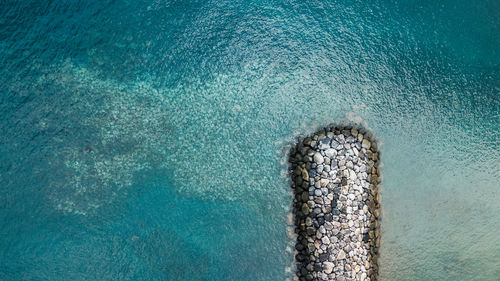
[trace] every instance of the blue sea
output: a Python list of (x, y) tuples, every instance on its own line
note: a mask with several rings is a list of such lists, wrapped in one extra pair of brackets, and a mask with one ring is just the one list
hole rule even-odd
[(449, 280), (500, 280), (500, 1), (472, 1), (456, 0), (302, 1), (180, 1), (171, 0), (83, 1), (28, 1), (1, 0), (0, 13), (0, 280), (229, 280), (293, 280), (293, 240), (290, 230), (292, 194), (287, 176), (287, 151), (297, 138), (333, 122), (359, 123), (373, 131), (380, 141), (382, 157), (382, 240), (380, 250), (380, 280), (408, 281)]

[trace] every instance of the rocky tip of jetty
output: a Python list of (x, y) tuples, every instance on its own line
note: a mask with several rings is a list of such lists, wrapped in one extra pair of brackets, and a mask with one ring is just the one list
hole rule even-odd
[(376, 140), (368, 130), (353, 126), (339, 126), (331, 125), (308, 137), (300, 138), (295, 147), (291, 149), (289, 157), (291, 182), (294, 193), (293, 208), (297, 241), (295, 254), (296, 272), (294, 280), (306, 281), (333, 280), (345, 281), (352, 280), (378, 280), (377, 254), (380, 243), (380, 198), (378, 191), (380, 180), (379, 154)]

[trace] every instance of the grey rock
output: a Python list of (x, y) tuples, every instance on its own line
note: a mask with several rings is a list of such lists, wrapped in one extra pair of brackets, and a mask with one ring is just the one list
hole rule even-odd
[(311, 141), (310, 147), (311, 146), (312, 148), (316, 148), (317, 144), (317, 141)]
[(362, 141), (361, 147), (362, 145), (362, 148), (369, 149), (370, 149), (371, 145), (371, 142), (369, 140), (365, 139)]
[(312, 226), (312, 222), (313, 223), (311, 218), (309, 217), (307, 217), (305, 222), (306, 224), (306, 226)]
[(301, 210), (304, 215), (308, 215), (310, 213), (310, 209), (308, 205), (307, 204), (303, 204)]
[(327, 138), (325, 138), (319, 141), (319, 143), (318, 148), (322, 150), (324, 150), (330, 148), (330, 145), (331, 139)]
[(341, 144), (335, 140), (332, 140), (330, 145), (331, 147), (332, 148), (337, 149), (337, 147)]
[(326, 232), (326, 230), (324, 226), (322, 225), (321, 225), (318, 230), (319, 230), (320, 233), (325, 234)]
[(311, 227), (307, 227), (306, 230), (308, 235), (314, 235), (316, 231), (315, 228)]

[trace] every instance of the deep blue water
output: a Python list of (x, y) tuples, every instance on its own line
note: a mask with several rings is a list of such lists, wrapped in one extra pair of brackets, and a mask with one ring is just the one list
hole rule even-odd
[(333, 121), (359, 122), (372, 129), (382, 142), (383, 200), (382, 240), (380, 262), (381, 280), (497, 280), (500, 275), (500, 190), (499, 143), (500, 121), (500, 1), (296, 1), (5, 1), (0, 1), (0, 263), (0, 280), (285, 280), (293, 276), (291, 248), (294, 244), (287, 227), (292, 197), (287, 182), (284, 152), (298, 134), (306, 134)]

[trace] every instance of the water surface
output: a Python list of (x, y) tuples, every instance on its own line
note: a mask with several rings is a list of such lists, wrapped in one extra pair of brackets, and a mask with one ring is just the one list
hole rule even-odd
[(291, 277), (293, 241), (288, 237), (286, 218), (292, 204), (283, 153), (298, 134), (306, 134), (333, 121), (350, 120), (368, 125), (382, 141), (383, 181), (383, 215), (380, 266), (381, 280), (495, 280), (500, 274), (500, 243), (497, 238), (500, 221), (499, 123), (500, 109), (500, 4), (496, 1), (300, 1), (4, 1), (0, 7), (0, 235), (0, 280), (284, 280)]

